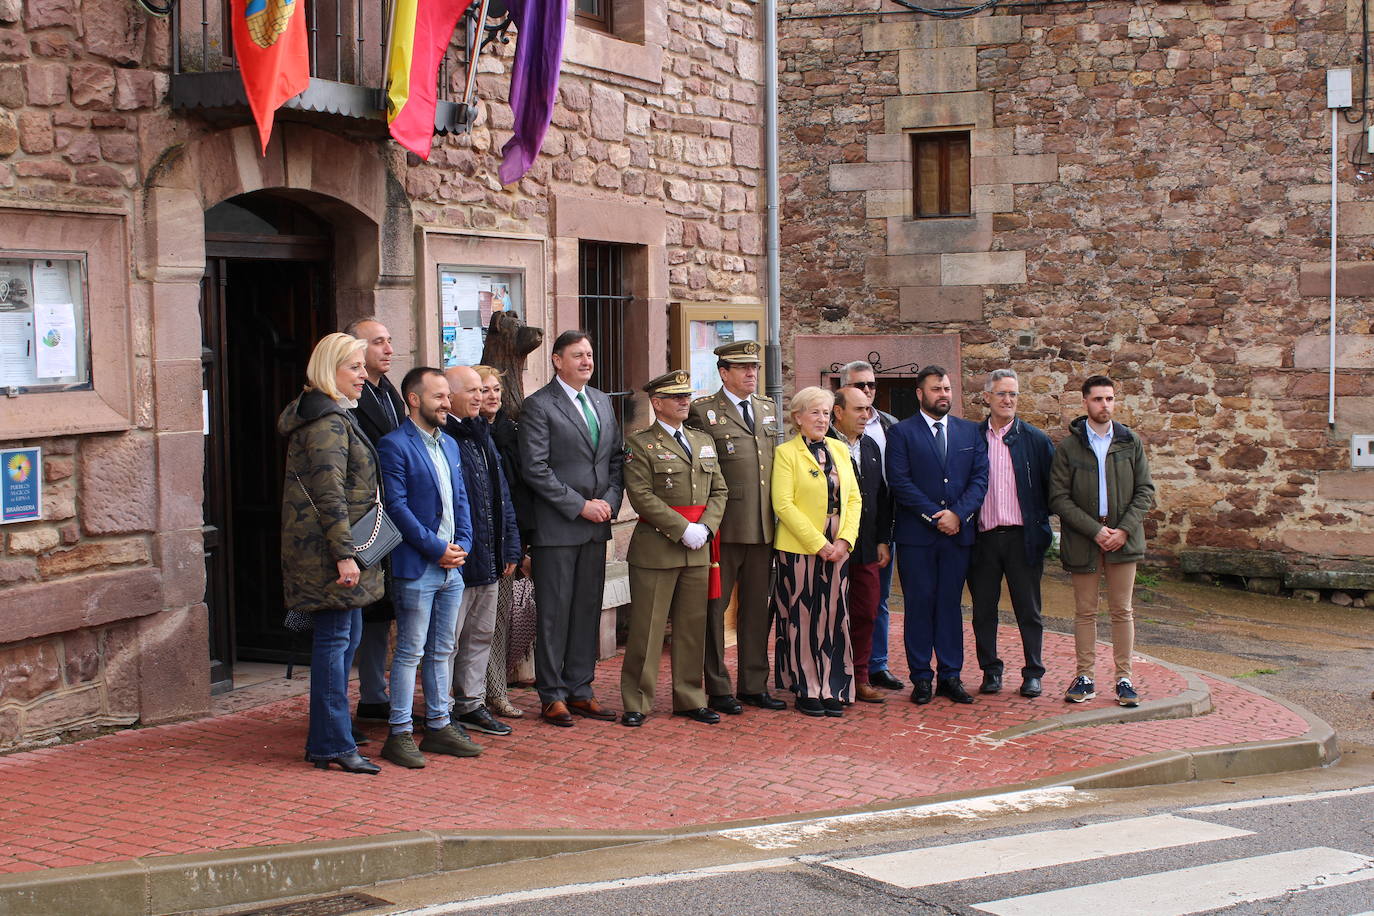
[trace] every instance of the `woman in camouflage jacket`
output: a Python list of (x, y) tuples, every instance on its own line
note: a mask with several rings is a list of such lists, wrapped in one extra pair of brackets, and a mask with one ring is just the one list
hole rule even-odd
[(306, 389), (280, 414), (277, 431), (288, 439), (282, 510), (282, 564), (285, 604), (290, 611), (311, 613), (313, 625), (309, 730), (305, 758), (324, 770), (333, 762), (346, 771), (376, 774), (380, 769), (358, 753), (351, 725), (347, 693), (349, 673), (361, 633), (361, 607), (379, 600), (385, 590), (381, 565), (361, 570), (356, 562), (350, 528), (377, 500), (379, 481), (377, 454), (350, 413), (366, 379), (363, 356), (365, 341), (338, 332), (322, 338), (308, 360)]

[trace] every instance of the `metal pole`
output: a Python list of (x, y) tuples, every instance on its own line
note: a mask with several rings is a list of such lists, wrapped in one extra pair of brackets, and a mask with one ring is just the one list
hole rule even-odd
[(1336, 296), (1337, 246), (1337, 165), (1338, 125), (1337, 121), (1338, 109), (1331, 108), (1331, 189), (1330, 212), (1330, 274), (1329, 301), (1330, 305), (1328, 425), (1331, 430), (1335, 428), (1335, 414), (1337, 327)]
[(474, 33), (474, 37), (468, 52), (467, 71), (467, 78), (462, 99), (465, 117), (471, 106), (471, 102), (475, 88), (482, 37), (488, 13), (489, 0), (481, 0), (475, 20), (476, 26)]
[[(777, 99), (778, 95), (777, 10), (776, 0), (764, 0), (764, 34), (765, 110), (764, 115), (766, 214), (766, 297), (767, 344), (765, 349), (766, 395), (781, 407), (783, 388), (781, 367), (780, 316), (780, 280)], [(779, 440), (782, 434), (782, 424), (778, 424)]]

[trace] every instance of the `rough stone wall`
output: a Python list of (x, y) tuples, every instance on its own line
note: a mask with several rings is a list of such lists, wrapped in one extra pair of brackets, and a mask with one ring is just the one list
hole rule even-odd
[[(1236, 4), (1099, 2), (993, 12), (973, 19), (934, 22), (913, 14), (812, 18), (819, 13), (877, 8), (860, 1), (782, 5), (783, 333), (959, 333), (968, 417), (984, 415), (976, 394), (986, 371), (1008, 364), (1022, 374), (1022, 415), (1057, 434), (1082, 408), (1078, 387), (1086, 375), (1104, 371), (1119, 380), (1119, 417), (1147, 440), (1160, 500), (1148, 526), (1152, 551), (1162, 558), (1188, 548), (1264, 549), (1337, 558), (1374, 557), (1374, 472), (1350, 470), (1349, 434), (1374, 431), (1374, 353), (1370, 306), (1374, 190), (1347, 154), (1359, 128), (1342, 123), (1339, 331), (1337, 430), (1327, 431), (1326, 299), (1330, 139), (1324, 88), (1327, 67), (1354, 67), (1359, 94), (1359, 6), (1339, 0)], [(937, 127), (972, 129), (973, 217), (910, 220), (910, 151), (902, 134)]]

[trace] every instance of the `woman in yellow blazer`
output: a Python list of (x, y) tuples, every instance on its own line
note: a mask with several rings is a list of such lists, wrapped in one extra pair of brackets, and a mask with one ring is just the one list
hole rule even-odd
[(828, 435), (834, 394), (814, 386), (797, 391), (789, 403), (790, 420), (799, 433), (775, 450), (771, 486), (773, 507), (778, 520), (774, 542), (778, 571), (773, 601), (776, 618), (776, 686), (794, 691), (798, 711), (810, 716), (843, 716), (843, 705), (853, 701), (854, 675), (847, 609), (847, 561), (859, 527), (862, 500), (847, 447)]

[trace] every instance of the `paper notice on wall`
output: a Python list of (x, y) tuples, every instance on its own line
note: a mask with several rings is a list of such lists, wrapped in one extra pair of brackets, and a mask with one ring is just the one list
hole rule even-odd
[[(73, 300), (69, 283), (69, 261), (43, 261), (34, 263), (33, 270), (34, 298), (35, 305), (58, 305), (68, 303), (67, 308), (71, 308), (70, 304)], [(74, 370), (67, 375), (74, 374)]]
[(33, 329), (36, 357), (36, 374), (39, 379), (57, 379), (75, 376), (77, 356), (75, 311), (72, 303), (68, 301), (59, 303), (35, 304)]
[(34, 349), (33, 314), (28, 311), (6, 313), (0, 312), (0, 387), (21, 386), (31, 386), (37, 383), (36, 364)]

